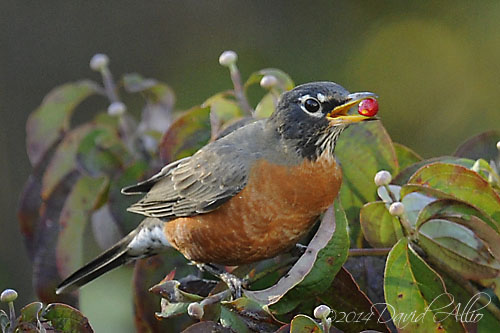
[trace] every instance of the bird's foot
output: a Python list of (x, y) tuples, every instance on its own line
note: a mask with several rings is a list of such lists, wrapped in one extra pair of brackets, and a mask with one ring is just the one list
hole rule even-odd
[(233, 299), (236, 299), (242, 297), (242, 290), (246, 284), (245, 281), (232, 274), (228, 273), (224, 273), (219, 276), (222, 281), (226, 284), (231, 292)]
[(196, 265), (199, 269), (207, 272), (217, 277), (225, 283), (228, 287), (230, 291), (233, 298), (234, 299), (240, 298), (242, 295), (242, 290), (246, 287), (247, 281), (227, 272), (222, 269), (217, 267), (210, 264), (196, 263)]

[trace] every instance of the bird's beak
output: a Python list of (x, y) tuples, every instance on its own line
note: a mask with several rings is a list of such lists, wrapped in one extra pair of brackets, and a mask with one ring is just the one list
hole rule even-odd
[(360, 92), (354, 93), (348, 95), (345, 103), (336, 107), (326, 115), (326, 117), (332, 125), (347, 124), (371, 120), (377, 120), (378, 118), (374, 116), (372, 117), (361, 115), (347, 115), (347, 113), (351, 107), (357, 104), (363, 100), (370, 98), (379, 98), (376, 94), (369, 92)]

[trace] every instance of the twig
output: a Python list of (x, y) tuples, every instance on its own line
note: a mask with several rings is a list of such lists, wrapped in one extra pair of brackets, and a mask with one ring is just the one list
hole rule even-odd
[(364, 256), (384, 256), (386, 255), (390, 252), (391, 248), (362, 248), (358, 249), (349, 249), (349, 257)]
[(231, 293), (230, 289), (226, 289), (218, 293), (207, 297), (203, 299), (200, 303), (203, 307), (208, 305), (216, 303), (230, 296), (232, 294)]

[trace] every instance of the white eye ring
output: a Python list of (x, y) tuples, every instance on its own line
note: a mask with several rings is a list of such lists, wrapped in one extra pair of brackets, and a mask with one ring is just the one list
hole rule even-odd
[[(299, 100), (301, 104), (301, 109), (308, 114), (315, 117), (319, 118), (323, 116), (321, 110), (322, 110), (322, 106), (318, 99), (314, 98), (309, 95), (305, 95), (301, 97), (300, 96)], [(309, 101), (314, 102), (318, 104), (318, 109), (314, 111), (311, 111), (307, 109), (307, 105), (305, 104)]]

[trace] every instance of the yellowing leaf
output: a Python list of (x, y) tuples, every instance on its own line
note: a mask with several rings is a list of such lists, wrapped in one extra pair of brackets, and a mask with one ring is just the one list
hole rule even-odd
[(379, 201), (377, 202), (371, 202), (363, 206), (360, 212), (360, 221), (365, 239), (374, 247), (392, 247), (403, 234), (402, 231), (401, 226), (398, 219), (390, 214), (384, 202)]
[[(453, 164), (441, 163), (432, 163), (421, 168), (409, 179), (408, 184), (413, 185), (418, 185), (436, 191), (441, 192), (448, 196), (459, 199), (483, 211), (488, 214), (496, 221), (498, 226), (500, 226), (500, 195), (493, 189), (489, 183), (476, 173), (463, 166)], [(403, 198), (407, 192), (403, 186), (401, 193)]]
[(55, 142), (69, 129), (71, 115), (78, 104), (91, 95), (96, 93), (98, 89), (96, 84), (90, 81), (85, 80), (77, 82), (65, 84), (54, 89), (46, 96), (42, 103), (29, 117), (27, 121), (26, 128), (27, 136), (26, 140), (28, 156), (32, 165), (35, 166), (39, 163), (44, 155)]

